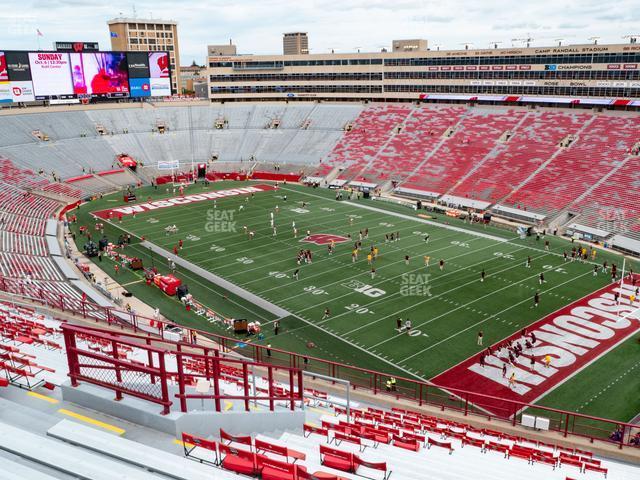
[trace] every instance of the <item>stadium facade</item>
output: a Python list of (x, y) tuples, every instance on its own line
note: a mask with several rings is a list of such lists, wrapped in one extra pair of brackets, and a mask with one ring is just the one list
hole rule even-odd
[(292, 55), (268, 55), (208, 56), (209, 98), (214, 101), (229, 100), (303, 99), (348, 101), (359, 100), (428, 100), (542, 103), (638, 106), (634, 99), (640, 98), (640, 43), (608, 45), (574, 45), (550, 47), (407, 51), (368, 53), (339, 53)]

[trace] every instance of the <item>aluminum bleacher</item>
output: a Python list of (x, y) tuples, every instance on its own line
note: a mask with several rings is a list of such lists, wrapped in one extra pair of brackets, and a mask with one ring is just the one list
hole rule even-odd
[(638, 139), (637, 134), (640, 121), (637, 117), (601, 115), (594, 117), (585, 129), (579, 133), (576, 140), (552, 160), (546, 168), (533, 177), (515, 192), (505, 199), (506, 204), (525, 204), (529, 209), (547, 213), (563, 209), (591, 189), (599, 180), (622, 162)]
[(437, 151), (409, 177), (403, 186), (411, 188), (420, 188), (431, 191), (444, 193), (461, 179), (473, 168), (491, 156), (493, 149), (497, 147), (499, 139), (508, 131), (513, 130), (526, 113), (522, 111), (502, 110), (477, 111), (471, 110), (459, 123), (450, 138), (441, 144)]
[(358, 117), (353, 123), (351, 131), (347, 131), (324, 162), (329, 165), (346, 167), (339, 177), (340, 178), (349, 180), (354, 177), (374, 159), (385, 145), (391, 140), (396, 127), (400, 127), (411, 111), (412, 106), (393, 104), (372, 106), (362, 111)]
[[(48, 436), (76, 446), (84, 450), (88, 450), (144, 469), (154, 473), (158, 473), (179, 480), (206, 480), (211, 478), (211, 471), (207, 466), (192, 462), (183, 457), (166, 453), (154, 448), (104, 432), (99, 430), (66, 420), (63, 420), (47, 431)], [(234, 478), (229, 474), (223, 473), (220, 478)]]
[(401, 132), (393, 137), (384, 149), (362, 175), (365, 179), (381, 181), (398, 178), (403, 180), (409, 172), (413, 172), (433, 151), (443, 139), (445, 131), (457, 123), (461, 116), (466, 112), (466, 108), (448, 106), (444, 107), (430, 106), (423, 106), (413, 110), (402, 128)]
[(588, 479), (599, 479), (611, 474), (611, 478), (630, 478), (635, 472), (632, 466), (613, 461), (605, 461), (584, 450), (578, 450), (487, 429), (475, 429), (468, 425), (400, 410), (387, 411), (373, 408), (353, 411), (349, 421), (341, 408), (337, 416), (324, 416), (320, 419), (321, 425), (304, 424), (303, 432), (286, 432), (276, 437), (259, 434), (254, 436), (233, 434), (220, 430), (219, 438), (203, 438), (184, 432), (182, 438), (186, 456), (196, 461), (241, 474), (271, 479), (292, 480), (309, 478), (338, 479), (372, 478), (429, 479), (449, 480), (468, 478), (492, 480), (496, 478), (551, 479), (561, 480), (573, 475)]
[(487, 160), (471, 175), (456, 185), (450, 193), (454, 195), (489, 201), (493, 203), (497, 202), (512, 191), (532, 174), (546, 161), (550, 159), (559, 149), (560, 141), (568, 135), (575, 134), (589, 116), (585, 114), (574, 114), (562, 112), (552, 111), (548, 112), (532, 112), (527, 114), (523, 122), (514, 130), (511, 138), (498, 146), (493, 156)]
[(13, 426), (0, 422), (0, 449), (31, 461), (35, 464), (46, 466), (56, 471), (70, 475), (76, 478), (88, 480), (112, 480), (116, 478), (136, 480), (146, 480), (166, 478), (137, 467), (111, 459), (100, 454), (91, 452), (64, 442), (41, 436)]

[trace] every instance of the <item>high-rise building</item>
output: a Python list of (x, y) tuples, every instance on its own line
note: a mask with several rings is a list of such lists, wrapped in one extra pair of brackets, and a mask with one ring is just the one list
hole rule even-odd
[(290, 33), (285, 33), (283, 36), (283, 55), (294, 55), (309, 54), (309, 50), (308, 37), (306, 32), (294, 32)]
[(119, 51), (169, 51), (171, 82), (172, 93), (179, 93), (180, 65), (177, 25), (176, 21), (169, 20), (130, 18), (123, 18), (119, 17), (108, 21), (112, 50)]

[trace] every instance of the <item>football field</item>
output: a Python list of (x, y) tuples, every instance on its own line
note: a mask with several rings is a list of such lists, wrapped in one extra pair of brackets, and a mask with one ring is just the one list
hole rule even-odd
[[(127, 209), (119, 222), (117, 212), (105, 217), (110, 241), (121, 231), (130, 233), (135, 241), (124, 252), (143, 258), (147, 267), (152, 256), (138, 241), (142, 238), (170, 252), (178, 247), (178, 256), (289, 312), (280, 320), (277, 336), (272, 328), (276, 317), (242, 299), (242, 293), (227, 294), (180, 265), (177, 273), (200, 303), (229, 316), (261, 321), (265, 344), (426, 381), (566, 306), (611, 284), (611, 275), (593, 269), (605, 260), (621, 264), (621, 257), (598, 251), (594, 263), (564, 261), (563, 251), (571, 252), (571, 242), (552, 236), (521, 239), (511, 231), (469, 224), (440, 215), (430, 218), (406, 207), (373, 200), (335, 201), (335, 192), (288, 185), (276, 189), (261, 183), (222, 182), (207, 186), (189, 186), (186, 195), (254, 186), (256, 192), (184, 201), (149, 204), (134, 215)], [(574, 374), (584, 368), (575, 378), (589, 372), (589, 384), (602, 391), (610, 380), (611, 357), (622, 368), (635, 368), (638, 352), (629, 347), (635, 328), (631, 326), (606, 345), (608, 354), (578, 365), (565, 380), (549, 384), (555, 398), (551, 406), (627, 420), (640, 410), (637, 398), (627, 405), (605, 410), (595, 399), (591, 408), (572, 386)], [(130, 283), (129, 290), (171, 317), (180, 311), (159, 291), (145, 286), (133, 272), (123, 272), (120, 283)], [(122, 202), (107, 197), (89, 204), (79, 216), (80, 223), (96, 223), (87, 213), (117, 208)], [(138, 202), (178, 197), (177, 193), (162, 186), (156, 191), (149, 188), (140, 190)], [(629, 398), (639, 385), (637, 373), (633, 382), (617, 382), (612, 391)], [(183, 322), (230, 335), (222, 326), (193, 318)], [(161, 272), (169, 270), (166, 257), (152, 257)], [(299, 250), (310, 250), (311, 260), (298, 262)], [(356, 260), (352, 254), (361, 232), (363, 236)], [(317, 346), (311, 353), (305, 348), (310, 340)], [(372, 247), (377, 249), (377, 257), (367, 260)], [(483, 331), (483, 346), (478, 345), (478, 332)], [(535, 292), (539, 292), (539, 306), (534, 307)], [(535, 391), (530, 398), (545, 403)], [(165, 230), (174, 224), (177, 231), (170, 233)]]

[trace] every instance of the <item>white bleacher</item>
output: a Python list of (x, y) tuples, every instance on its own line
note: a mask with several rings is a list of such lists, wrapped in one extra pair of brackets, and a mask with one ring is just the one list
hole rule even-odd
[(47, 246), (44, 239), (42, 237), (9, 232), (0, 230), (0, 251), (43, 256), (47, 255)]
[(320, 105), (315, 109), (311, 113), (309, 117), (310, 125), (309, 129), (314, 130), (336, 130), (341, 131), (346, 124), (354, 121), (365, 107), (357, 104), (349, 104), (345, 105)]
[(40, 280), (63, 280), (63, 277), (53, 263), (50, 258), (46, 257), (19, 254), (4, 252), (0, 252), (0, 274), (6, 277), (17, 278), (23, 278), (26, 276), (33, 279)]
[(295, 105), (289, 104), (284, 109), (284, 113), (280, 120), (280, 128), (295, 129), (300, 129), (307, 118), (318, 104), (308, 104), (307, 103)]
[(2, 117), (2, 128), (0, 128), (0, 147), (14, 145), (19, 145), (38, 142), (38, 139), (35, 138), (30, 130), (17, 121), (18, 116), (8, 115)]
[(50, 137), (50, 142), (62, 139), (79, 137), (82, 135), (96, 136), (95, 128), (85, 112), (81, 111), (69, 111), (67, 112), (57, 112), (54, 114), (47, 113), (25, 114), (3, 117), (18, 123), (21, 128), (29, 133), (38, 129)]
[(85, 194), (94, 194), (103, 193), (114, 190), (114, 185), (104, 181), (101, 177), (93, 176), (81, 180), (75, 181), (70, 184), (71, 186), (81, 190)]
[[(178, 480), (210, 480), (211, 476), (211, 468), (207, 466), (192, 461), (186, 458), (164, 452), (154, 448), (89, 427), (67, 420), (63, 420), (47, 431), (48, 436), (61, 440), (84, 449), (117, 459), (127, 464), (131, 464), (145, 469), (151, 472), (159, 473)], [(230, 473), (218, 472), (222, 474), (219, 478), (233, 478)]]
[(240, 104), (225, 104), (221, 109), (220, 113), (222, 118), (224, 118), (228, 123), (228, 128), (233, 129), (246, 129), (254, 110), (256, 107), (254, 105)]
[(13, 461), (3, 457), (0, 457), (0, 463), (2, 466), (0, 473), (0, 480), (55, 480), (56, 478), (29, 466)]
[[(53, 469), (76, 477), (85, 480), (156, 480), (162, 477), (137, 467), (131, 466), (96, 453), (89, 452), (64, 442), (44, 437), (0, 422), (0, 449), (30, 460), (35, 463), (47, 466)], [(160, 456), (163, 452), (158, 452)]]

